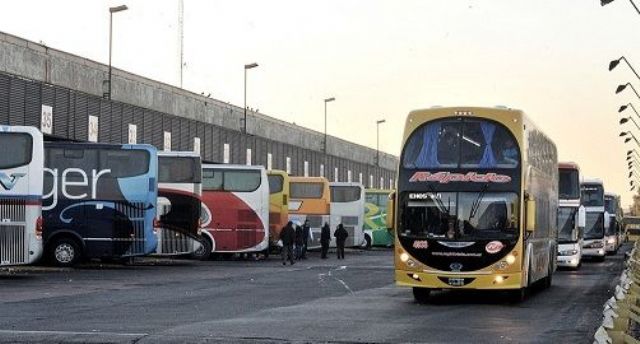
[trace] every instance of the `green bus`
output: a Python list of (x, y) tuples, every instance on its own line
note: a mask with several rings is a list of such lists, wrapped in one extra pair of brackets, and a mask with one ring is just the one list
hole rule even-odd
[(394, 235), (392, 231), (388, 230), (386, 222), (387, 210), (387, 204), (389, 196), (393, 191), (392, 190), (370, 189), (365, 189), (365, 196), (364, 223), (365, 243), (366, 247), (378, 246), (391, 247), (394, 242)]

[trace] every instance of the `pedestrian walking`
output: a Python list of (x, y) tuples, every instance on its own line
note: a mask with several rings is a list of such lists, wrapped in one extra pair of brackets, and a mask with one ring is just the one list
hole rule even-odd
[(304, 237), (302, 224), (301, 226), (300, 223), (296, 223), (295, 228), (296, 228), (295, 233), (295, 259), (298, 260), (302, 259), (302, 254), (304, 242)]
[(282, 255), (282, 264), (286, 265), (287, 258), (292, 266), (294, 264), (293, 255), (293, 247), (295, 239), (295, 231), (293, 227), (293, 224), (290, 220), (282, 229), (280, 235), (280, 239), (283, 245), (281, 253)]
[(320, 239), (321, 247), (321, 258), (323, 259), (327, 259), (327, 255), (331, 238), (330, 229), (330, 227), (326, 221), (321, 229), (321, 235)]
[(311, 237), (311, 232), (310, 225), (308, 220), (305, 220), (305, 221), (302, 228), (303, 228), (302, 234), (303, 236), (303, 240), (302, 238), (303, 243), (301, 255), (302, 260), (303, 259), (307, 259), (306, 254), (309, 240)]
[(348, 236), (349, 236), (348, 233), (344, 227), (342, 223), (340, 223), (337, 227), (336, 232), (335, 230), (334, 236), (336, 239), (337, 255), (338, 259), (344, 259), (344, 253), (345, 243)]

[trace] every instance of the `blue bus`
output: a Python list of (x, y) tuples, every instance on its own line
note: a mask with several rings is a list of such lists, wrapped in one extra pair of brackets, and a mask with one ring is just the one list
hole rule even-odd
[(158, 162), (157, 150), (151, 145), (123, 145), (61, 142), (45, 142), (44, 147), (44, 178), (42, 211), (44, 252), (47, 259), (59, 266), (72, 266), (82, 259), (100, 258), (105, 259), (117, 259), (147, 255), (155, 252), (157, 245), (157, 237), (154, 232), (154, 221), (156, 214)]

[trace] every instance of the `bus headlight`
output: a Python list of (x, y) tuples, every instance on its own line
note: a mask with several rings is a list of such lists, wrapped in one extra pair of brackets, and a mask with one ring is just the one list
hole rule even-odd
[(510, 254), (506, 256), (506, 262), (510, 265), (512, 265), (514, 262), (515, 264), (516, 258), (513, 254)]
[(578, 250), (574, 249), (569, 249), (571, 250), (567, 250), (559, 251), (559, 255), (562, 256), (572, 256), (577, 254), (578, 252)]
[(495, 285), (496, 284), (500, 284), (504, 282), (504, 277), (502, 276), (496, 276), (494, 280)]
[(400, 254), (400, 260), (404, 263), (406, 263), (409, 259), (409, 255), (406, 253), (404, 252)]
[(607, 241), (608, 244), (614, 244), (615, 242), (615, 238), (609, 238)]

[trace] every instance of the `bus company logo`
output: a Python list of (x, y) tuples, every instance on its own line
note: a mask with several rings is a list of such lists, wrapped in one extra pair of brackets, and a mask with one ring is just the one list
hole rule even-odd
[(427, 249), (428, 247), (428, 241), (426, 240), (417, 240), (415, 241), (414, 241), (412, 246), (413, 246), (414, 249)]
[(486, 252), (490, 254), (494, 254), (500, 252), (504, 247), (504, 245), (499, 241), (492, 241), (488, 243), (485, 248)]
[(458, 272), (462, 270), (463, 266), (463, 264), (456, 262), (452, 263), (451, 263), (449, 267), (450, 267), (451, 271)]
[(432, 173), (430, 172), (420, 171), (414, 173), (408, 182), (437, 182), (441, 184), (447, 184), (451, 182), (461, 182), (484, 183), (508, 183), (512, 180), (510, 176), (493, 173), (488, 173), (484, 174), (476, 172), (469, 172), (465, 174), (461, 173), (441, 172)]
[(16, 184), (18, 180), (26, 175), (25, 173), (13, 173), (9, 176), (3, 172), (0, 172), (0, 183), (5, 190), (9, 191), (13, 189)]

